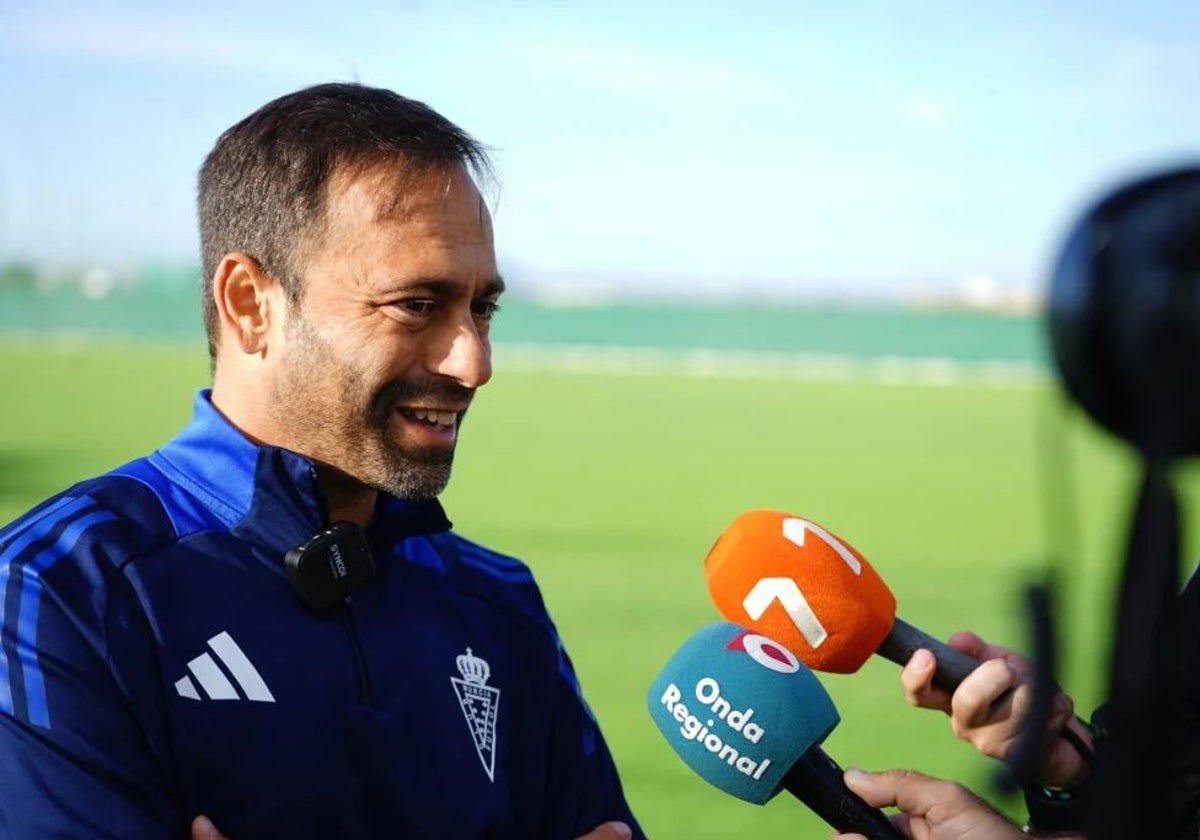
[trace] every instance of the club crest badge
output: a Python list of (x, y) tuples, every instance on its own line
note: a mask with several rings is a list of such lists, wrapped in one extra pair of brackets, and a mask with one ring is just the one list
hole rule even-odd
[(472, 650), (468, 647), (465, 655), (456, 656), (456, 664), (462, 678), (451, 677), (452, 684), (472, 736), (477, 753), (490, 780), (494, 782), (494, 773), (496, 742), (496, 728), (501, 690), (486, 684), (490, 676), (490, 667), (485, 660), (472, 654)]

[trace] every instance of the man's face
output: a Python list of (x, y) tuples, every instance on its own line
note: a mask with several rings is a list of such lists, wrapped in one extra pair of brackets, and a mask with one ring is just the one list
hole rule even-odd
[(379, 169), (333, 178), (328, 195), (325, 234), (316, 236), (302, 258), (302, 302), (288, 313), (268, 395), (283, 444), (365, 485), (411, 499), (438, 496), (448, 481), (459, 425), (476, 389), (491, 378), (489, 322), (503, 285), (497, 274), (490, 218), (475, 186), (465, 172), (420, 176), (408, 187), (411, 196), (400, 209), (386, 212), (396, 188), (394, 173)]

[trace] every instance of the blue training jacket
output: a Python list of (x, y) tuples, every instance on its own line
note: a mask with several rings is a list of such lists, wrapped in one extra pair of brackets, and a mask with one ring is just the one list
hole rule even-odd
[(160, 450), (105, 475), (83, 482), (42, 504), (0, 531), (0, 838), (186, 838), (191, 819), (203, 813), (229, 838), (574, 838), (611, 819), (633, 822), (614, 765), (527, 566), (456, 536), (437, 501), (407, 502), (383, 495), (367, 536), (379, 570), (345, 605), (323, 614), (307, 609), (288, 583), (282, 557), (327, 525), (312, 463), (293, 452), (251, 444), (200, 393), (192, 422)]

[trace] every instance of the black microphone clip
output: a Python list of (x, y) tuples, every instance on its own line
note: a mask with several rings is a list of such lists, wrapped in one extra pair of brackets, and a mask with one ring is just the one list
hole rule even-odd
[(362, 529), (353, 523), (343, 521), (334, 523), (305, 542), (288, 552), (284, 562), (292, 587), (307, 606), (318, 611), (325, 611), (342, 603), (352, 592), (372, 579), (377, 569)]

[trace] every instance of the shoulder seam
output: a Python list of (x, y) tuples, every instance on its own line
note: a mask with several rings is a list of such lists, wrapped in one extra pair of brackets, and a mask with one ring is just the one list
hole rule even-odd
[(160, 460), (163, 465), (169, 469), (169, 479), (185, 487), (191, 492), (215, 508), (214, 512), (227, 527), (233, 528), (244, 516), (226, 502), (216, 497), (195, 482), (174, 464), (160, 449), (147, 457), (147, 461), (150, 465), (166, 474), (167, 470), (155, 462)]
[[(447, 532), (447, 542), (451, 543), (453, 565), (460, 565), (503, 583), (527, 586), (531, 594), (531, 603), (524, 604), (517, 598), (502, 599), (491, 596), (478, 586), (465, 585), (466, 593), (487, 603), (494, 608), (518, 616), (541, 631), (554, 648), (561, 644), (555, 627), (547, 611), (535, 578), (528, 566), (518, 559), (502, 555), (497, 555), (511, 561), (514, 565), (508, 574), (479, 562), (472, 562), (465, 555), (464, 548), (495, 553), (453, 532)], [(458, 571), (452, 577), (462, 581), (462, 572)]]

